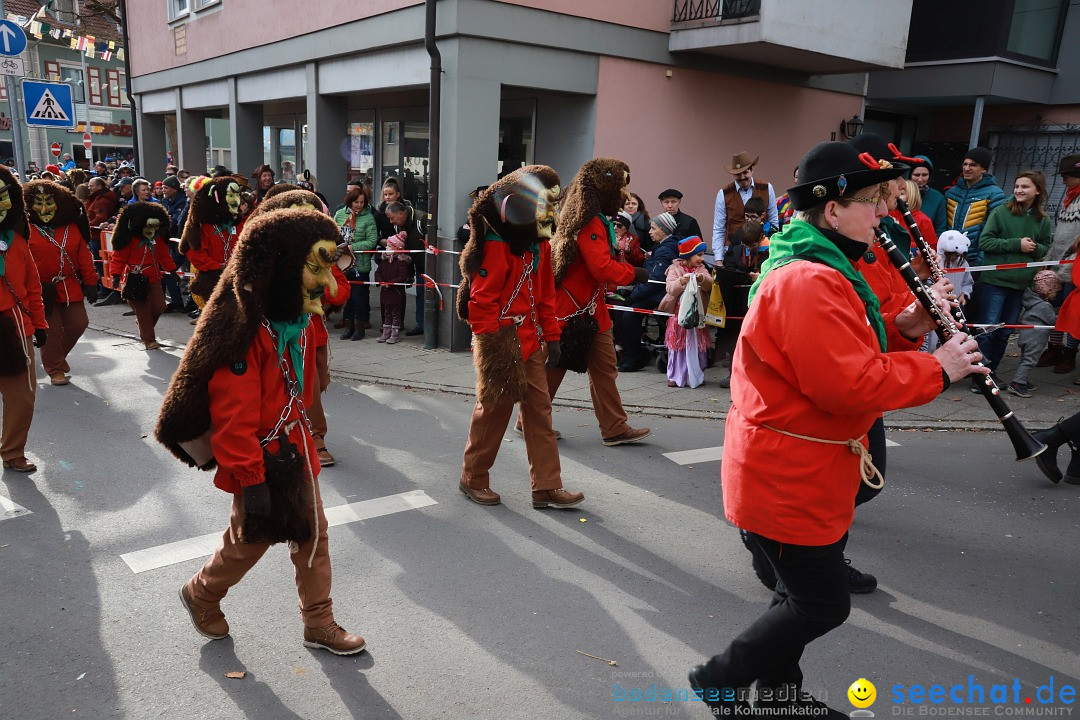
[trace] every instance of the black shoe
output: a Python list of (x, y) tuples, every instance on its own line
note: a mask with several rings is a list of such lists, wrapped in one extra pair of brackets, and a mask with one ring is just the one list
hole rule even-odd
[(1061, 482), (1063, 475), (1057, 463), (1057, 456), (1059, 447), (1067, 442), (1067, 438), (1057, 425), (1046, 430), (1036, 431), (1032, 435), (1037, 441), (1046, 445), (1047, 449), (1036, 456), (1036, 464), (1046, 477), (1056, 484)]
[(182, 309), (184, 313), (189, 313), (189, 314), (198, 310), (197, 305), (193, 301), (189, 300), (185, 304)]
[(631, 357), (627, 358), (625, 358), (617, 364), (617, 370), (620, 372), (635, 372), (641, 370), (647, 365), (647, 359)]
[(356, 332), (355, 328), (347, 328), (340, 336), (340, 340), (348, 340), (352, 339), (355, 332)]
[(731, 380), (731, 374), (723, 378), (719, 382), (719, 386), (722, 388), (730, 388)]
[(136, 315), (134, 310), (130, 310), (128, 311), (123, 313), (123, 316), (127, 317), (128, 316), (132, 316)]
[(850, 559), (845, 558), (849, 582), (849, 592), (855, 594), (866, 594), (874, 591), (877, 586), (877, 578), (870, 574), (861, 572), (852, 566)]
[(197, 308), (194, 310), (189, 312), (188, 314), (189, 318), (195, 319), (199, 317), (201, 313), (201, 309)]
[(423, 335), (424, 331), (423, 327), (414, 327), (403, 334), (409, 336), (416, 336)]
[(177, 303), (172, 303), (167, 305), (164, 311), (163, 310), (164, 314), (183, 313), (184, 309), (182, 305)]
[(114, 291), (110, 291), (104, 298), (100, 299), (93, 304), (94, 307), (101, 307), (119, 304), (123, 302), (120, 294)]
[(349, 340), (356, 341), (364, 339), (366, 334), (364, 329), (357, 327), (353, 332)]
[(972, 375), (970, 389), (972, 393), (977, 394), (982, 393), (981, 386), (985, 382), (982, 375)]
[(744, 699), (733, 698), (725, 700), (723, 696), (737, 692), (734, 688), (710, 677), (706, 666), (702, 664), (692, 667), (688, 674), (689, 684), (692, 689), (701, 693), (703, 702), (713, 711), (714, 716), (725, 717), (735, 717), (749, 714), (750, 710), (749, 703)]

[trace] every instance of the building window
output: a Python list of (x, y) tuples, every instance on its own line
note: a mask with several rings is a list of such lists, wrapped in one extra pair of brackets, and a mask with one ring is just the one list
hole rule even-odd
[(1063, 0), (1014, 0), (1011, 24), (1006, 48), (1009, 53), (1050, 62), (1055, 61), (1057, 41), (1060, 36), (1059, 24), (1062, 20)]
[(86, 101), (85, 85), (82, 68), (65, 65), (59, 65), (60, 82), (69, 83), (72, 88), (72, 96), (73, 102), (82, 103)]
[(88, 67), (88, 86), (89, 90), (90, 104), (99, 106), (102, 105), (102, 81), (100, 69), (95, 67)]
[(106, 69), (106, 91), (107, 105), (113, 107), (122, 107), (121, 96), (121, 83), (119, 70), (115, 69)]
[(216, 5), (220, 4), (221, 0), (195, 0), (195, 5), (197, 10), (199, 10)]
[(169, 19), (174, 20), (188, 15), (190, 10), (190, 0), (167, 0), (169, 5)]
[(74, 5), (74, 0), (53, 0), (52, 4), (47, 5), (47, 11), (55, 20), (66, 23), (74, 24), (76, 20), (76, 15)]

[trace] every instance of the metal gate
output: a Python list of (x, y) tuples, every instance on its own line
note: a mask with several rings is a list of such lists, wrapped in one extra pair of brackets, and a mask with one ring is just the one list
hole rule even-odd
[(1041, 124), (996, 128), (988, 133), (989, 146), (993, 152), (993, 173), (999, 185), (1007, 196), (1011, 195), (1014, 180), (1019, 172), (1032, 169), (1041, 171), (1047, 176), (1047, 213), (1052, 217), (1057, 211), (1064, 192), (1064, 184), (1057, 172), (1059, 160), (1066, 155), (1080, 153), (1080, 125)]

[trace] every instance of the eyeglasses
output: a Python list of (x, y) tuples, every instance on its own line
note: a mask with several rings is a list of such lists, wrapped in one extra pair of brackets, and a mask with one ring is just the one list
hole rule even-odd
[(871, 204), (876, 206), (879, 202), (883, 201), (880, 192), (868, 198), (862, 197), (854, 197), (846, 198), (847, 201), (851, 202)]

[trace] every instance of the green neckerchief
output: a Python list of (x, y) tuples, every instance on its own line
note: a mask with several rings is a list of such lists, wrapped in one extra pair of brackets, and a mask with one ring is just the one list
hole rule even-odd
[(153, 248), (154, 244), (155, 238), (148, 239), (143, 236), (140, 240), (140, 246), (144, 248)]
[(302, 350), (300, 346), (299, 339), (305, 328), (309, 325), (310, 318), (307, 313), (302, 313), (298, 319), (290, 321), (280, 321), (267, 319), (276, 337), (279, 360), (281, 359), (287, 346), (290, 353), (290, 357), (296, 378), (301, 392), (303, 391), (304, 360)]
[(230, 235), (234, 224), (231, 221), (215, 225), (216, 229), (221, 233), (227, 236)]
[[(539, 242), (538, 240), (531, 243), (528, 249), (532, 254), (532, 269), (535, 273), (538, 267), (540, 252)], [(485, 234), (485, 241), (491, 240), (504, 243), (507, 242), (493, 230), (489, 228)]]
[(613, 254), (617, 255), (618, 247), (613, 222), (604, 215), (600, 213), (597, 217), (599, 218), (606, 228), (609, 245)]
[(3, 252), (0, 252), (0, 276), (5, 276), (5, 263), (6, 253), (13, 243), (14, 235), (14, 230), (9, 228), (5, 230), (0, 231), (0, 241), (4, 246)]
[(882, 353), (886, 350), (887, 342), (884, 321), (881, 315), (879, 302), (867, 282), (843, 253), (818, 230), (804, 221), (794, 219), (782, 231), (770, 237), (769, 257), (762, 266), (760, 275), (750, 290), (748, 302), (752, 303), (757, 291), (771, 270), (790, 262), (798, 256), (826, 265), (840, 272), (850, 283), (866, 307), (866, 315), (878, 338)]

